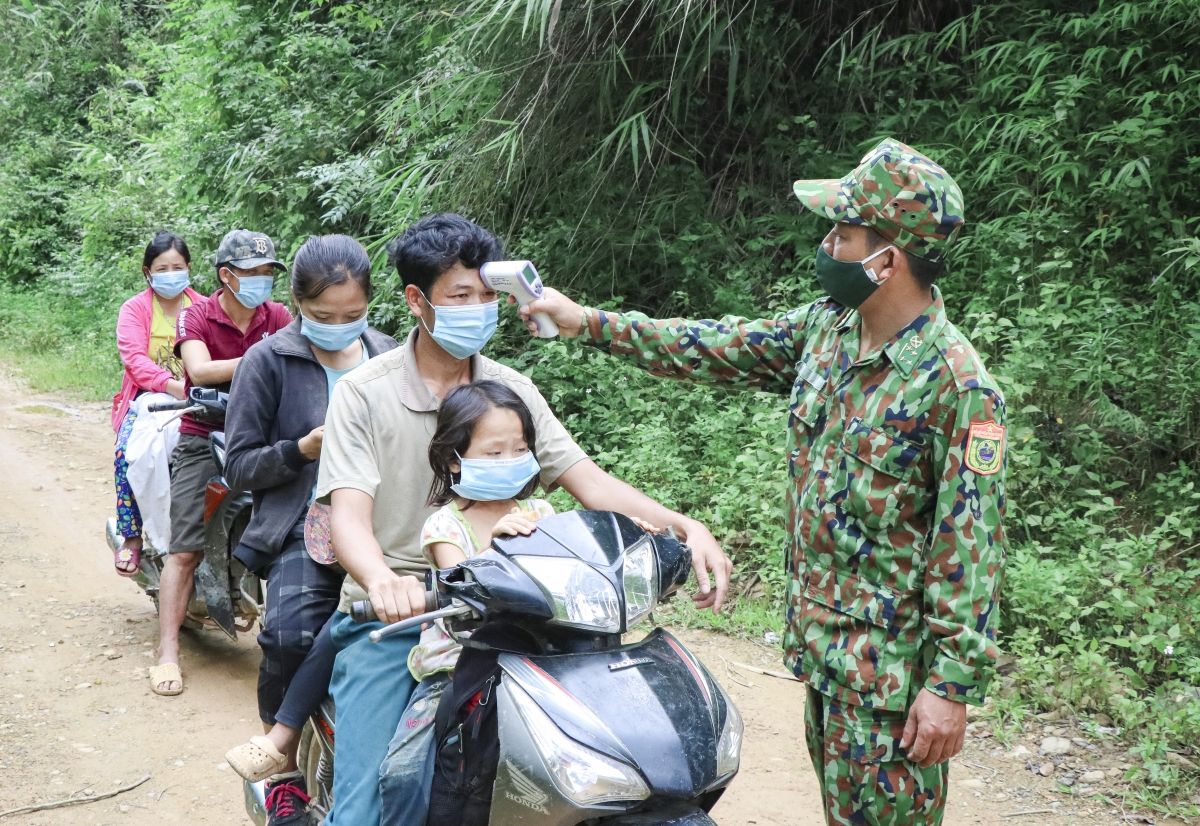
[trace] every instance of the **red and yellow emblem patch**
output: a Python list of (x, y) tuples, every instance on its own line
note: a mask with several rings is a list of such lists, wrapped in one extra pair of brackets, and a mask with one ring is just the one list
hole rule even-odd
[(980, 475), (991, 475), (998, 472), (1003, 464), (1005, 427), (992, 422), (971, 422), (969, 429), (964, 462), (969, 469)]

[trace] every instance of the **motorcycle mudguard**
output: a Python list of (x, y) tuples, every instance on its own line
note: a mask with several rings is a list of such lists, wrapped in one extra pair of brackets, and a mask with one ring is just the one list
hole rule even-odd
[[(230, 532), (238, 516), (252, 506), (250, 496), (245, 493), (228, 491), (205, 523), (205, 553), (196, 575), (198, 594), (205, 602), (208, 615), (232, 640), (236, 640), (235, 615), (231, 590), (230, 561)], [(208, 484), (224, 485), (220, 477), (214, 477)]]
[[(724, 697), (702, 665), (670, 634), (658, 628), (640, 642), (613, 650), (574, 654), (535, 656), (504, 653), (499, 660), (503, 673), (499, 693), (501, 753), (492, 806), (492, 823), (574, 824), (586, 818), (613, 817), (629, 811), (678, 807), (692, 814), (715, 803), (717, 745), (728, 713)], [(534, 703), (568, 739), (637, 770), (650, 789), (647, 801), (606, 802), (580, 807), (565, 799), (517, 711), (522, 703)]]
[(208, 617), (232, 640), (237, 640), (235, 620), (228, 584), (228, 567), (226, 563), (223, 577), (215, 571), (207, 549), (205, 556), (198, 567), (196, 573), (196, 584), (199, 597), (203, 599)]
[(676, 808), (604, 818), (599, 821), (604, 826), (717, 826), (716, 822), (702, 809), (689, 806), (682, 806)]

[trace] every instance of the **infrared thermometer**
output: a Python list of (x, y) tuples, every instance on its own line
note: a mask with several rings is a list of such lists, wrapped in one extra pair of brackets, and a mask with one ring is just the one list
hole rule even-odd
[[(486, 262), (480, 269), (481, 279), (489, 289), (513, 295), (519, 304), (524, 306), (542, 297), (544, 290), (542, 282), (534, 265), (528, 260)], [(537, 336), (543, 338), (552, 338), (558, 335), (559, 331), (552, 319), (546, 313), (537, 313), (532, 316), (537, 328)]]

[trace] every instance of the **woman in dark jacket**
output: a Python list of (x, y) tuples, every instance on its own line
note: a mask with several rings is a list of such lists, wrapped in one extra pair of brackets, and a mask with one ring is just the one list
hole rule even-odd
[[(297, 252), (291, 270), (291, 290), (299, 316), (288, 326), (250, 348), (235, 371), (226, 420), (227, 452), (225, 475), (232, 486), (252, 492), (253, 513), (234, 555), (267, 581), (266, 612), (258, 640), (263, 652), (258, 691), (259, 713), (269, 737), (257, 737), (229, 752), (230, 766), (251, 779), (273, 778), (268, 790), (268, 822), (285, 822), (289, 813), (304, 810), (304, 783), (295, 773), (296, 746), (303, 719), (286, 719), (293, 703), (281, 710), (286, 689), (312, 648), (314, 639), (337, 606), (343, 574), (337, 566), (317, 562), (305, 546), (304, 527), (315, 489), (327, 404), (337, 380), (375, 355), (398, 346), (395, 340), (366, 326), (371, 287), (369, 257), (358, 241), (343, 235), (311, 237)], [(306, 667), (304, 680), (315, 670)]]

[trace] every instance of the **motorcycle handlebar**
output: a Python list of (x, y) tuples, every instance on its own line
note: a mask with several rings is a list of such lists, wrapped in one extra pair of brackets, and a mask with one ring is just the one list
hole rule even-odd
[(154, 403), (147, 405), (147, 412), (160, 412), (184, 410), (193, 404), (188, 400), (175, 400), (170, 402), (164, 402)]
[(469, 606), (456, 602), (448, 606), (433, 611), (415, 615), (407, 619), (383, 627), (370, 632), (368, 636), (371, 642), (378, 643), (385, 638), (423, 625), (443, 618), (461, 618), (475, 616), (475, 612)]
[[(360, 600), (352, 602), (350, 615), (353, 621), (359, 623), (376, 620), (377, 616), (372, 605), (369, 600)], [(425, 613), (436, 611), (440, 605), (438, 591), (428, 589), (425, 593)]]

